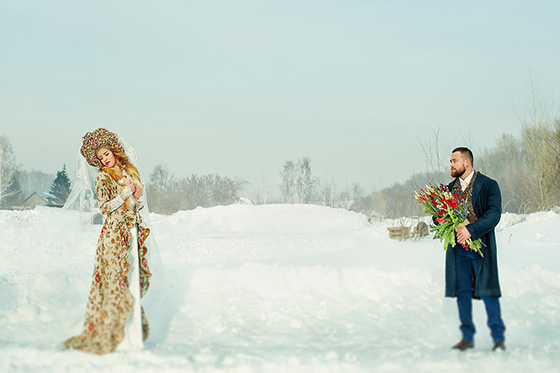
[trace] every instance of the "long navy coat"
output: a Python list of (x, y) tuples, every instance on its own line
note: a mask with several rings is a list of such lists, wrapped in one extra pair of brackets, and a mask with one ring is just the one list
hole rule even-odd
[[(476, 279), (474, 293), (474, 297), (489, 296), (501, 296), (499, 281), (497, 259), (497, 248), (494, 229), (498, 223), (501, 217), (502, 207), (501, 195), (498, 183), (494, 180), (480, 173), (479, 172), (474, 182), (472, 197), (474, 210), (478, 219), (467, 226), (473, 240), (480, 238), (486, 246), (481, 249), (484, 256), (479, 262), (478, 275)], [(454, 248), (449, 245), (446, 252), (446, 286), (445, 297), (456, 297), (456, 279), (455, 250), (465, 250), (459, 244)], [(447, 186), (452, 190), (454, 183), (459, 181), (456, 179)]]

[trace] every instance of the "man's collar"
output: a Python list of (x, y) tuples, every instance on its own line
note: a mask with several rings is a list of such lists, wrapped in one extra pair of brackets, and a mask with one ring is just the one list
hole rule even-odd
[(461, 185), (463, 185), (468, 186), (470, 183), (474, 174), (474, 168), (469, 175), (463, 180), (463, 179), (459, 177), (459, 178)]

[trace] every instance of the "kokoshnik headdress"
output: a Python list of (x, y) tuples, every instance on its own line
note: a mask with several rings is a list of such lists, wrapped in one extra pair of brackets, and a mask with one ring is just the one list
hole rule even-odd
[(80, 152), (90, 165), (94, 167), (100, 167), (101, 163), (97, 155), (98, 150), (105, 147), (113, 151), (123, 152), (124, 150), (117, 135), (104, 128), (99, 128), (92, 132), (88, 132), (83, 136), (82, 141), (83, 143)]

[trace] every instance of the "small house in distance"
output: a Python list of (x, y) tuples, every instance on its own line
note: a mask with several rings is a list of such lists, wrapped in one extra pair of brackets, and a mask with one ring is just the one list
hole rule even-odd
[(23, 203), (23, 207), (26, 209), (32, 209), (36, 207), (34, 206), (45, 206), (48, 204), (46, 200), (41, 197), (37, 192), (33, 192)]

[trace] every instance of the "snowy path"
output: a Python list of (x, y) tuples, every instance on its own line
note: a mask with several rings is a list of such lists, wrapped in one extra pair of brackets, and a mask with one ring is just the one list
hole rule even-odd
[(560, 364), (560, 254), (559, 216), (550, 212), (526, 216), (504, 215), (498, 234), (504, 316), (508, 353), (490, 353), (491, 341), (485, 323), (483, 305), (476, 301), (474, 312), (478, 330), (475, 349), (464, 354), (448, 350), (459, 339), (455, 302), (443, 297), (443, 251), (440, 244), (428, 238), (414, 243), (387, 240), (386, 228), (391, 222), (368, 223), (362, 215), (314, 206), (277, 205), (273, 206), (231, 206), (182, 212), (169, 217), (153, 215), (155, 233), (167, 272), (162, 291), (153, 291), (144, 301), (153, 332), (143, 351), (119, 353), (99, 357), (60, 349), (62, 340), (80, 331), (99, 226), (82, 226), (74, 214), (50, 209), (22, 212), (0, 212), (0, 257), (0, 372), (25, 371), (141, 371), (326, 372), (417, 371), (558, 371)]

